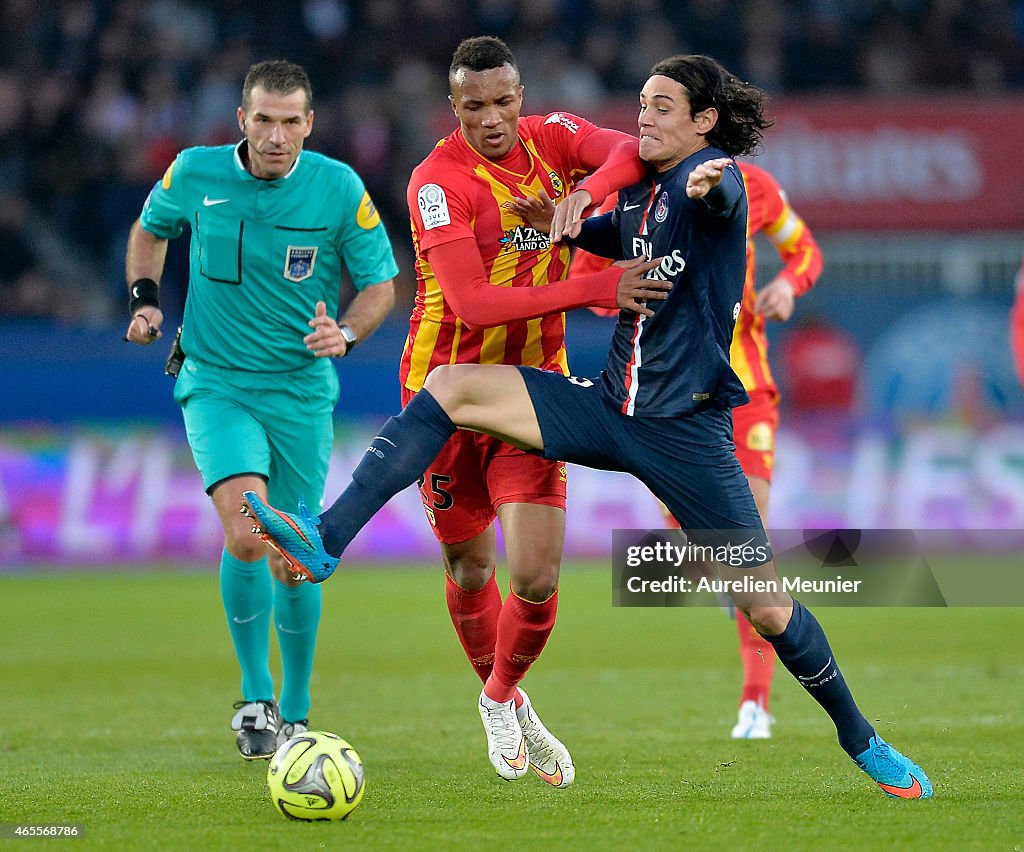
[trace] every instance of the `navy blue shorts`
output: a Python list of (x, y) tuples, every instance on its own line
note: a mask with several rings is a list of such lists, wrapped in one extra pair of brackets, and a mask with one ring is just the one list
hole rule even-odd
[[(731, 410), (708, 409), (673, 418), (634, 417), (621, 414), (605, 396), (599, 380), (582, 379), (540, 369), (519, 367), (534, 406), (544, 444), (543, 457), (576, 463), (584, 466), (630, 473), (646, 485), (679, 522), (682, 528), (700, 537), (702, 543), (717, 544), (749, 539), (771, 558), (771, 550), (748, 483), (734, 452)], [(750, 564), (764, 564), (764, 557)]]

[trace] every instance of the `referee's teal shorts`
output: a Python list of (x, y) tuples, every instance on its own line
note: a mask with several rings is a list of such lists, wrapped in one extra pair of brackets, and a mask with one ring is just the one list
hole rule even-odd
[(174, 397), (182, 409), (186, 432), (195, 463), (208, 493), (221, 481), (243, 474), (259, 475), (267, 481), (269, 501), (276, 506), (294, 507), (300, 496), (314, 513), (320, 511), (333, 442), (333, 411), (340, 395), (337, 374), (329, 359), (318, 359), (297, 370), (279, 373), (263, 373), (226, 369), (188, 357), (175, 383)]

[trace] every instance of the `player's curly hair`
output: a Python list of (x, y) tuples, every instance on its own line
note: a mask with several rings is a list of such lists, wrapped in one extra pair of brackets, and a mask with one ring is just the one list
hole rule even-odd
[(242, 91), (242, 107), (246, 110), (250, 109), (251, 94), (254, 87), (258, 85), (268, 92), (286, 95), (300, 88), (305, 92), (305, 111), (308, 112), (312, 106), (312, 90), (307, 72), (300, 66), (285, 60), (265, 60), (252, 65), (249, 69), (244, 81)]
[(651, 69), (651, 74), (669, 77), (679, 83), (686, 89), (691, 105), (691, 116), (713, 106), (718, 112), (718, 121), (706, 137), (708, 143), (720, 149), (730, 156), (750, 154), (758, 149), (762, 140), (762, 132), (775, 122), (763, 116), (764, 93), (758, 87), (742, 81), (709, 56), (697, 54), (693, 55), (677, 55), (661, 61)]
[(511, 50), (504, 41), (494, 36), (478, 36), (465, 39), (459, 44), (454, 53), (449, 71), (450, 79), (454, 77), (459, 68), (465, 68), (470, 71), (479, 72), (501, 67), (507, 63), (518, 71), (517, 63)]

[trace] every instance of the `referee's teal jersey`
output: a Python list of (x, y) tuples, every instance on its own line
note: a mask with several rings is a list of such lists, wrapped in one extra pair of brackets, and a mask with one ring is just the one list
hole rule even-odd
[(191, 229), (190, 272), (181, 345), (187, 356), (224, 368), (263, 372), (283, 372), (302, 368), (315, 358), (302, 342), (318, 301), (325, 301), (329, 317), (337, 315), (343, 262), (357, 290), (394, 278), (398, 271), (387, 233), (359, 175), (347, 164), (310, 151), (302, 151), (289, 174), (274, 180), (257, 179), (246, 170), (239, 155), (245, 140), (235, 146), (199, 147), (183, 150), (149, 194), (141, 216), (141, 227), (161, 239), (178, 237), (187, 224)]

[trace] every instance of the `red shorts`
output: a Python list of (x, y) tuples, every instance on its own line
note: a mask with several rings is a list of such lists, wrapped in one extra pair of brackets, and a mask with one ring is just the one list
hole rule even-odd
[[(566, 510), (566, 467), (563, 462), (547, 460), (486, 435), (461, 430), (452, 436), (426, 471), (420, 485), (424, 509), (438, 540), (443, 544), (459, 543), (479, 535), (495, 520), (497, 508), (506, 503), (523, 503), (553, 506)], [(412, 398), (413, 393), (402, 388), (403, 407)]]
[(774, 459), (775, 434), (779, 424), (778, 393), (775, 389), (763, 389), (750, 392), (750, 403), (733, 409), (734, 438), (737, 459), (747, 477), (759, 477), (771, 482)]

